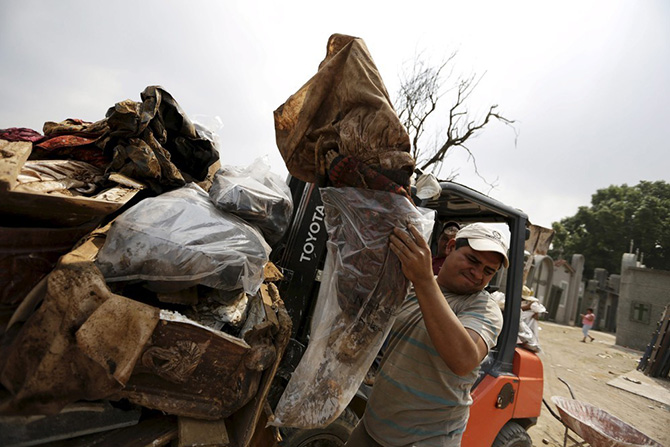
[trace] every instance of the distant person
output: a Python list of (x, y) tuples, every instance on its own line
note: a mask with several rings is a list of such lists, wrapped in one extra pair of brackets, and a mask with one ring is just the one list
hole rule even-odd
[(533, 289), (524, 285), (522, 289), (521, 316), (520, 320), (519, 337), (522, 346), (532, 351), (536, 352), (540, 352), (539, 337), (539, 326), (538, 322), (540, 315), (547, 311), (546, 309), (533, 294)]
[(586, 339), (589, 338), (591, 343), (595, 338), (589, 335), (589, 331), (593, 326), (595, 320), (595, 316), (592, 308), (588, 308), (586, 314), (579, 314), (582, 318), (582, 331), (584, 336), (582, 342), (586, 342)]
[(450, 221), (445, 224), (438, 239), (438, 245), (436, 255), (432, 259), (433, 274), (438, 275), (441, 267), (446, 257), (447, 251), (447, 245), (449, 241), (455, 237), (460, 228), (460, 226), (455, 222)]

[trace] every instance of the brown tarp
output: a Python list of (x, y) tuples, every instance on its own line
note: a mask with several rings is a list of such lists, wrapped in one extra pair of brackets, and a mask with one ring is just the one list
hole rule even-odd
[[(219, 155), (212, 141), (201, 136), (174, 98), (165, 90), (158, 86), (148, 86), (141, 94), (142, 103), (127, 100), (120, 102), (108, 110), (106, 117), (110, 132), (110, 139), (105, 149), (113, 148), (113, 160), (107, 172), (118, 172), (132, 178), (145, 182), (157, 193), (164, 192), (183, 185), (193, 179), (201, 181), (207, 177), (208, 167), (219, 160)], [(182, 174), (186, 174), (192, 178), (185, 178)]]
[[(89, 247), (83, 246), (79, 250), (64, 256), (60, 265), (49, 275), (47, 292), (42, 305), (29, 319), (3, 355), (0, 374), (0, 381), (14, 397), (0, 403), (0, 413), (11, 414), (33, 413), (55, 414), (66, 405), (79, 399), (100, 399), (122, 389), (159, 319), (159, 309), (113, 294), (108, 288), (98, 269), (83, 255)], [(90, 250), (98, 250), (91, 244)]]
[(407, 181), (414, 168), (414, 161), (409, 153), (410, 145), (409, 138), (396, 113), (380, 75), (362, 39), (334, 33), (328, 40), (327, 54), (314, 76), (274, 112), (277, 145), (291, 175), (306, 182), (317, 182), (326, 175), (326, 153), (332, 150), (344, 156), (351, 156), (384, 174), (388, 171), (403, 172)]

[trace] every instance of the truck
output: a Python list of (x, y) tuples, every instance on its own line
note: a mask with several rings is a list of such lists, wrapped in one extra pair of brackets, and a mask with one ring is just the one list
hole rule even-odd
[[(527, 430), (537, 422), (541, 410), (543, 387), (543, 367), (538, 355), (517, 345), (520, 318), (525, 242), (529, 235), (527, 215), (520, 210), (502, 203), (480, 192), (455, 182), (442, 181), (439, 196), (424, 200), (413, 197), (416, 205), (436, 210), (436, 222), (455, 221), (462, 224), (477, 221), (504, 224), (510, 231), (509, 268), (501, 270), (489, 284), (488, 289), (504, 291), (503, 327), (496, 346), (482, 362), (479, 376), (471, 391), (473, 402), (467, 427), (462, 440), (462, 446), (531, 447), (532, 443)], [(269, 399), (271, 407), (275, 404), (309, 344), (309, 331), (312, 313), (320, 287), (320, 278), (326, 254), (326, 242), (328, 237), (324, 223), (324, 209), (317, 185), (288, 177), (294, 204), (294, 213), (292, 223), (284, 237), (273, 249), (271, 259), (283, 272), (284, 278), (277, 287), (293, 322), (292, 333), (275, 378)], [(327, 427), (314, 429), (282, 429), (284, 447), (330, 446), (335, 447), (343, 445), (365, 410), (366, 397), (371, 387), (363, 384), (341, 416)], [(436, 224), (433, 235), (437, 235), (440, 228)], [(432, 237), (432, 246), (436, 245), (436, 237)]]

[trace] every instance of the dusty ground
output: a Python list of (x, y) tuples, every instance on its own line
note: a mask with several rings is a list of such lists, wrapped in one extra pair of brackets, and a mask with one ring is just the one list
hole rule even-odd
[[(547, 322), (540, 322), (540, 345), (542, 349), (540, 356), (543, 362), (545, 379), (544, 386), (544, 399), (555, 409), (550, 399), (553, 394), (569, 398), (570, 394), (567, 387), (559, 381), (558, 376), (569, 383), (577, 399), (595, 406), (619, 418), (664, 445), (670, 447), (670, 406), (625, 390), (607, 384), (615, 378), (626, 378), (632, 375), (643, 353), (616, 346), (614, 334), (591, 331), (596, 340), (591, 343), (581, 343), (582, 336), (580, 327), (563, 326)], [(564, 427), (543, 405), (542, 412), (537, 425), (529, 430), (534, 446), (563, 446)], [(648, 379), (653, 385), (662, 387), (670, 394), (670, 380)]]

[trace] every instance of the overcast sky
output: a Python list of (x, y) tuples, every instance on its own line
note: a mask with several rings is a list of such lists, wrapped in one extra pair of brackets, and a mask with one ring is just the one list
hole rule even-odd
[(1, 0), (0, 9), (0, 127), (28, 127), (40, 131), (44, 122), (76, 118), (97, 122), (109, 107), (124, 99), (140, 100), (139, 94), (147, 85), (162, 85), (177, 100), (189, 117), (210, 125), (220, 119), (221, 163), (244, 166), (267, 153), (277, 174), (287, 174), (275, 143), (272, 112), (316, 72), (330, 33), (350, 34), (364, 39), (390, 93), (394, 98), (402, 66), (420, 50), (437, 61), (458, 49), (458, 70), (464, 74), (486, 73), (472, 100), (471, 111), (484, 113), (488, 105), (497, 104), (504, 116), (516, 120), (517, 140), (513, 131), (495, 122), (470, 144), (482, 176), (498, 185), (491, 191), (475, 174), (463, 151), (448, 158), (443, 174), (458, 168), (458, 181), (525, 211), (533, 223), (548, 227), (553, 222), (574, 214), (579, 206), (589, 205), (592, 193), (613, 184), (635, 185), (641, 180), (668, 180), (670, 167), (670, 6), (669, 0), (449, 1), (328, 2), (116, 0), (112, 2)]

